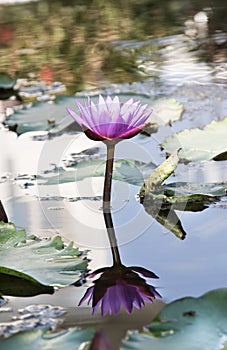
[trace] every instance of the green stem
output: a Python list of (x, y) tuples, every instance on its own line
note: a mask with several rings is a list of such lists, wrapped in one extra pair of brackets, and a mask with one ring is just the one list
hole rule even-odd
[(111, 204), (110, 205), (111, 199), (111, 191), (112, 183), (113, 165), (114, 159), (115, 143), (111, 142), (107, 142), (109, 143), (106, 143), (107, 147), (107, 156), (106, 165), (105, 176), (103, 194), (103, 207), (104, 211), (107, 210), (107, 211), (110, 210)]

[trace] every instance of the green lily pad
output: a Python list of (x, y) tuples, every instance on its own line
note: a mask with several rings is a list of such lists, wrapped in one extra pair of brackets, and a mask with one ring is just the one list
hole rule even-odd
[(80, 329), (76, 327), (56, 333), (51, 332), (46, 329), (31, 330), (18, 333), (7, 338), (1, 339), (0, 344), (0, 350), (35, 350), (40, 349), (45, 350), (49, 350), (53, 349), (57, 350), (68, 349), (66, 350), (79, 349), (84, 350), (87, 348), (87, 344), (91, 342), (94, 332), (92, 329)]
[(202, 195), (212, 196), (219, 197), (225, 196), (227, 192), (227, 182), (207, 183), (199, 183), (178, 182), (176, 183), (170, 183), (165, 185), (164, 188), (164, 192), (168, 193), (169, 196), (174, 196), (185, 197), (198, 194), (202, 200)]
[(0, 295), (15, 296), (26, 297), (31, 296), (35, 296), (41, 294), (53, 294), (55, 289), (51, 286), (43, 285), (33, 278), (21, 272), (15, 270), (0, 266)]
[(34, 236), (27, 237), (25, 230), (17, 230), (12, 223), (6, 223), (0, 222), (0, 265), (12, 269), (28, 274), (43, 284), (57, 286), (65, 286), (73, 283), (79, 280), (82, 272), (86, 271), (88, 263), (81, 255), (81, 251), (78, 249), (73, 247), (73, 241), (67, 245), (64, 245), (60, 236), (56, 236), (52, 238), (44, 239), (40, 239)]
[[(58, 175), (47, 175), (49, 176), (42, 175), (39, 180), (46, 180), (45, 185), (50, 185), (66, 183), (71, 182), (80, 181), (88, 177), (104, 177), (105, 171), (106, 162), (103, 160), (90, 160), (88, 161), (82, 161), (75, 165), (75, 170), (70, 170), (65, 171), (65, 169), (61, 168), (58, 169)], [(118, 160), (114, 162), (113, 179), (129, 183), (135, 185), (141, 185), (143, 182), (145, 177), (150, 173), (151, 169), (154, 169), (154, 164), (152, 163), (147, 164), (143, 162), (132, 160)], [(72, 169), (72, 167), (68, 168)]]
[[(58, 125), (63, 122), (67, 124), (72, 123), (72, 118), (67, 114), (66, 107), (69, 105), (75, 104), (75, 97), (59, 95), (55, 99), (54, 101), (48, 102), (36, 102), (30, 105), (27, 105), (22, 109), (15, 111), (15, 113), (6, 119), (5, 124), (11, 126), (17, 124), (17, 132), (19, 135), (26, 132), (31, 131), (46, 131), (50, 130)], [(77, 130), (80, 130), (79, 126)]]
[(171, 303), (164, 308), (155, 320), (140, 333), (136, 331), (128, 332), (126, 339), (123, 341), (121, 350), (130, 350), (134, 349), (149, 350), (151, 349), (160, 350), (172, 349), (177, 350), (197, 350), (220, 349), (227, 335), (227, 308), (226, 303), (227, 293), (227, 289), (218, 289), (207, 293), (199, 298), (193, 298), (191, 297), (180, 299)]
[(180, 132), (173, 136), (166, 139), (163, 145), (164, 149), (168, 152), (172, 152), (180, 147), (183, 149), (180, 152), (180, 158), (186, 159), (190, 161), (197, 161), (208, 160), (213, 158), (217, 158), (220, 154), (224, 155), (227, 150), (226, 140), (227, 130), (227, 117), (221, 121), (214, 121), (207, 125), (204, 129), (200, 129), (196, 128)]

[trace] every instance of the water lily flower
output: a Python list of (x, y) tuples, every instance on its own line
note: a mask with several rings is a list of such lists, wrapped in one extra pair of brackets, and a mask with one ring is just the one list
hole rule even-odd
[(108, 95), (105, 100), (100, 94), (96, 104), (88, 97), (88, 101), (84, 106), (77, 102), (76, 103), (79, 110), (79, 114), (75, 112), (70, 108), (66, 109), (73, 118), (82, 128), (87, 136), (93, 140), (100, 141), (105, 141), (118, 140), (132, 137), (141, 131), (147, 119), (152, 114), (152, 110), (146, 111), (147, 105), (141, 105), (140, 101), (134, 101), (132, 98), (125, 102), (120, 102), (118, 97), (116, 95), (113, 99)]
[(145, 279), (139, 276), (140, 275), (151, 278), (159, 278), (153, 272), (141, 267), (131, 266), (132, 267), (127, 267), (121, 264), (115, 264), (111, 267), (105, 267), (97, 270), (91, 273), (90, 277), (93, 277), (99, 274), (102, 274), (99, 278), (93, 281), (94, 285), (88, 288), (85, 294), (79, 303), (79, 307), (86, 299), (89, 305), (92, 301), (93, 315), (101, 305), (101, 313), (103, 317), (108, 313), (116, 315), (118, 314), (122, 305), (127, 313), (131, 313), (134, 305), (137, 309), (141, 309), (144, 306), (145, 302), (153, 303), (154, 298), (161, 296), (152, 285), (148, 284)]

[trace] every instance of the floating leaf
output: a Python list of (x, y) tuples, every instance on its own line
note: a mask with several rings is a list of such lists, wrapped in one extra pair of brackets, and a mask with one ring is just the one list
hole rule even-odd
[[(30, 131), (45, 131), (50, 130), (63, 122), (65, 126), (66, 125), (72, 124), (72, 118), (67, 114), (66, 107), (75, 103), (75, 97), (69, 96), (64, 96), (58, 95), (54, 101), (48, 102), (35, 102), (30, 106), (26, 106), (22, 109), (15, 111), (15, 113), (6, 119), (5, 124), (11, 126), (17, 124), (17, 133), (20, 134)], [(80, 130), (79, 126), (76, 130)], [(74, 124), (76, 128), (76, 124), (74, 123)]]
[(52, 238), (44, 239), (40, 239), (34, 236), (27, 237), (25, 231), (26, 230), (17, 230), (12, 223), (0, 223), (0, 265), (23, 272), (35, 278), (41, 283), (50, 285), (65, 286), (71, 284), (80, 279), (81, 273), (85, 271), (87, 267), (87, 260), (80, 256), (81, 252), (76, 248), (73, 247), (73, 241), (66, 246), (65, 246), (60, 236), (56, 236)]
[(24, 297), (33, 296), (41, 294), (54, 294), (54, 288), (50, 286), (44, 285), (39, 282), (33, 278), (21, 272), (1, 266), (0, 267), (0, 295), (15, 296)]
[(7, 338), (1, 339), (0, 344), (0, 350), (35, 350), (39, 349), (46, 350), (50, 350), (52, 349), (57, 350), (68, 349), (66, 350), (77, 349), (85, 349), (85, 347), (92, 339), (94, 332), (92, 329), (80, 329), (75, 327), (73, 328), (56, 333), (51, 332), (46, 329), (31, 330), (18, 333)]
[(152, 105), (153, 111), (153, 112), (151, 116), (149, 117), (148, 122), (150, 121), (155, 122), (159, 125), (165, 125), (180, 119), (184, 109), (182, 104), (174, 99), (163, 99), (155, 101)]
[(146, 327), (142, 333), (135, 332), (128, 332), (127, 337), (123, 342), (121, 349), (124, 350), (132, 349), (151, 350), (149, 349), (162, 350), (170, 349), (179, 350), (195, 350), (220, 349), (222, 344), (227, 334), (227, 309), (226, 305), (227, 289), (218, 289), (207, 293), (199, 298), (193, 298), (191, 297), (180, 299), (171, 303), (164, 308), (158, 316), (155, 321)]
[[(68, 169), (76, 168), (73, 170), (69, 170), (65, 171), (65, 169), (61, 168), (58, 169), (58, 175), (48, 176), (43, 175), (39, 180), (46, 180), (45, 185), (61, 184), (64, 183), (79, 181), (89, 177), (97, 177), (104, 176), (105, 170), (105, 166), (106, 162), (103, 160), (97, 160), (93, 160), (81, 161), (73, 166), (71, 165)], [(114, 162), (113, 179), (130, 183), (136, 185), (141, 185), (146, 177), (154, 167), (154, 164), (152, 163), (147, 164), (143, 162), (132, 160), (117, 160)], [(56, 168), (55, 171), (56, 174)]]
[(218, 155), (226, 153), (227, 149), (226, 139), (227, 131), (227, 117), (221, 121), (213, 121), (209, 124), (203, 129), (196, 128), (180, 132), (173, 136), (166, 139), (163, 145), (164, 149), (168, 152), (172, 152), (180, 147), (183, 149), (180, 152), (180, 158), (186, 159), (192, 161), (197, 161), (206, 160), (214, 158), (218, 159)]

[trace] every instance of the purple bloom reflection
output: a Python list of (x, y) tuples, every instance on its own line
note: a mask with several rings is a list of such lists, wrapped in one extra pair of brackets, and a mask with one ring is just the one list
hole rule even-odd
[(79, 114), (75, 113), (71, 108), (67, 108), (68, 112), (73, 118), (83, 129), (86, 135), (90, 138), (97, 141), (108, 141), (129, 138), (135, 136), (144, 126), (145, 122), (152, 112), (152, 110), (145, 111), (148, 105), (141, 105), (139, 101), (134, 101), (132, 98), (125, 102), (120, 102), (118, 97), (116, 95), (113, 99), (108, 95), (105, 100), (100, 94), (96, 104), (88, 97), (87, 105), (84, 106), (77, 102), (77, 106), (79, 110)]
[(144, 305), (145, 300), (146, 301), (152, 304), (155, 297), (162, 297), (153, 286), (146, 283), (145, 279), (144, 279), (138, 275), (141, 274), (145, 277), (154, 278), (159, 278), (153, 272), (141, 267), (127, 267), (121, 264), (116, 264), (111, 267), (104, 267), (93, 272), (90, 276), (93, 277), (101, 273), (101, 276), (97, 279), (93, 281), (94, 285), (87, 289), (86, 293), (80, 301), (79, 306), (87, 299), (89, 305), (92, 301), (93, 315), (101, 305), (101, 313), (103, 317), (108, 313), (116, 315), (120, 312), (121, 304), (127, 313), (131, 313), (133, 308), (141, 309)]

